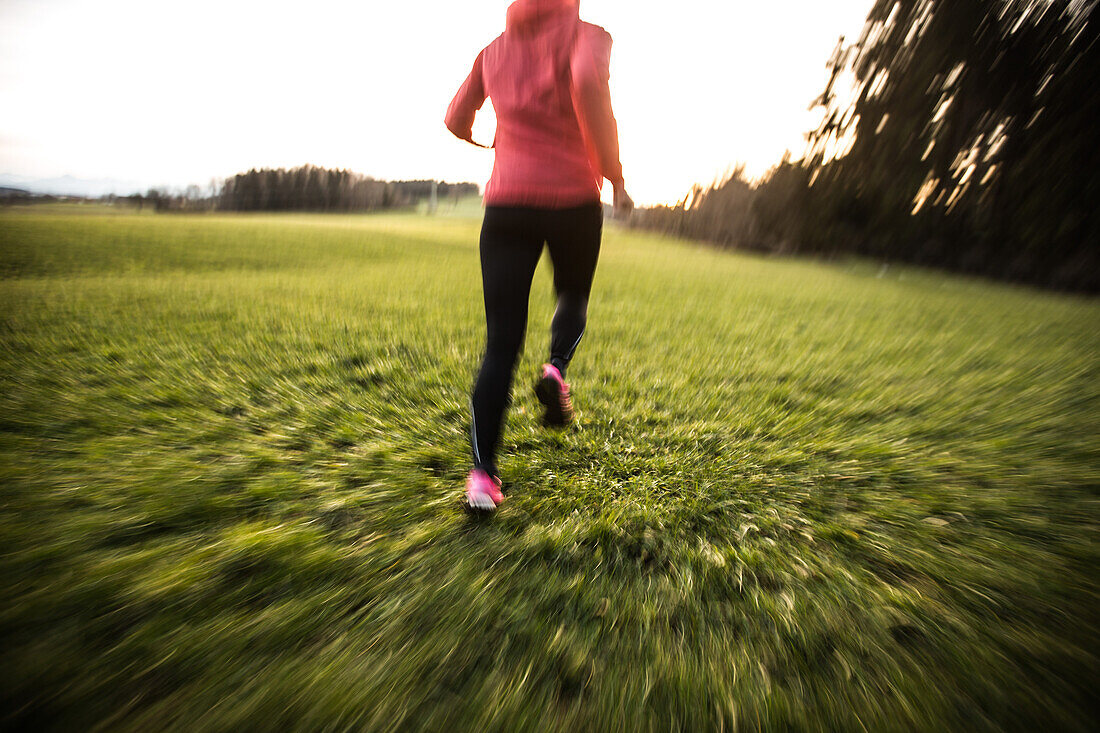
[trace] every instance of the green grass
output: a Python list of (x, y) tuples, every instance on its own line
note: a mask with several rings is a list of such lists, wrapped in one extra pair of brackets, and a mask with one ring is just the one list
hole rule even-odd
[(467, 457), (467, 398), (484, 338), (474, 219), (460, 216), (165, 216), (61, 213), (32, 209), (0, 213), (0, 647), (3, 651), (2, 724), (25, 729), (723, 730), (1089, 730), (1097, 680), (1097, 493), (1100, 471), (1100, 303), (905, 269), (750, 258), (609, 227), (591, 305), (589, 329), (572, 369), (579, 423), (564, 434), (543, 431), (529, 387), (545, 349), (552, 299), (547, 266), (535, 276), (529, 336), (503, 446), (508, 501), (491, 521), (470, 518), (459, 507)]

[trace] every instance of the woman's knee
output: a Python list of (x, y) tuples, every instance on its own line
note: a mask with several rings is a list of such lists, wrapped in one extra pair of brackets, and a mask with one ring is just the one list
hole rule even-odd
[(502, 365), (509, 365), (515, 363), (523, 347), (524, 331), (517, 332), (512, 332), (492, 334), (488, 337), (486, 345), (486, 360), (490, 360)]
[(584, 318), (587, 311), (588, 295), (577, 292), (564, 291), (558, 294), (557, 307), (557, 311), (562, 313), (567, 312), (578, 316)]

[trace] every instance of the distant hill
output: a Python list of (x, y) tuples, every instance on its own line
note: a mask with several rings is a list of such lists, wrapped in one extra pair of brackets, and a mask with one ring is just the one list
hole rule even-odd
[(94, 179), (82, 179), (67, 175), (53, 178), (33, 178), (3, 172), (0, 176), (0, 188), (6, 189), (19, 190), (24, 194), (49, 194), (63, 196), (98, 197), (112, 194), (119, 195), (130, 195), (148, 190), (151, 186), (147, 183), (106, 178)]

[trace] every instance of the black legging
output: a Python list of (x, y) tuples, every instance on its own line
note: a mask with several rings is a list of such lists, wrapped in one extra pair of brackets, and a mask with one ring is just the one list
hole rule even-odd
[(595, 202), (579, 207), (558, 210), (492, 206), (486, 207), (480, 241), (480, 249), (487, 329), (487, 340), (484, 358), (472, 393), (472, 447), (475, 466), (497, 476), (496, 453), (516, 361), (523, 345), (532, 279), (544, 245), (549, 245), (558, 304), (551, 325), (550, 361), (564, 374), (585, 329), (587, 304), (600, 247), (602, 224), (602, 204)]

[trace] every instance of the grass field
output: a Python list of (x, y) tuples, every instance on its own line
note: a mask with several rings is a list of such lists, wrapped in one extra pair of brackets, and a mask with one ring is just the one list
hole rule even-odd
[(502, 450), (508, 500), (493, 520), (470, 518), (459, 506), (467, 458), (467, 399), (483, 338), (474, 217), (416, 215), (159, 216), (35, 208), (0, 212), (0, 634), (3, 727), (32, 729), (211, 730), (1090, 730), (1097, 693), (1097, 490), (1100, 485), (1100, 302), (911, 270), (745, 257), (610, 227), (606, 237), (586, 334), (571, 372), (580, 419), (567, 433), (543, 431), (530, 385), (544, 355), (552, 298), (546, 262), (535, 279), (529, 336)]

